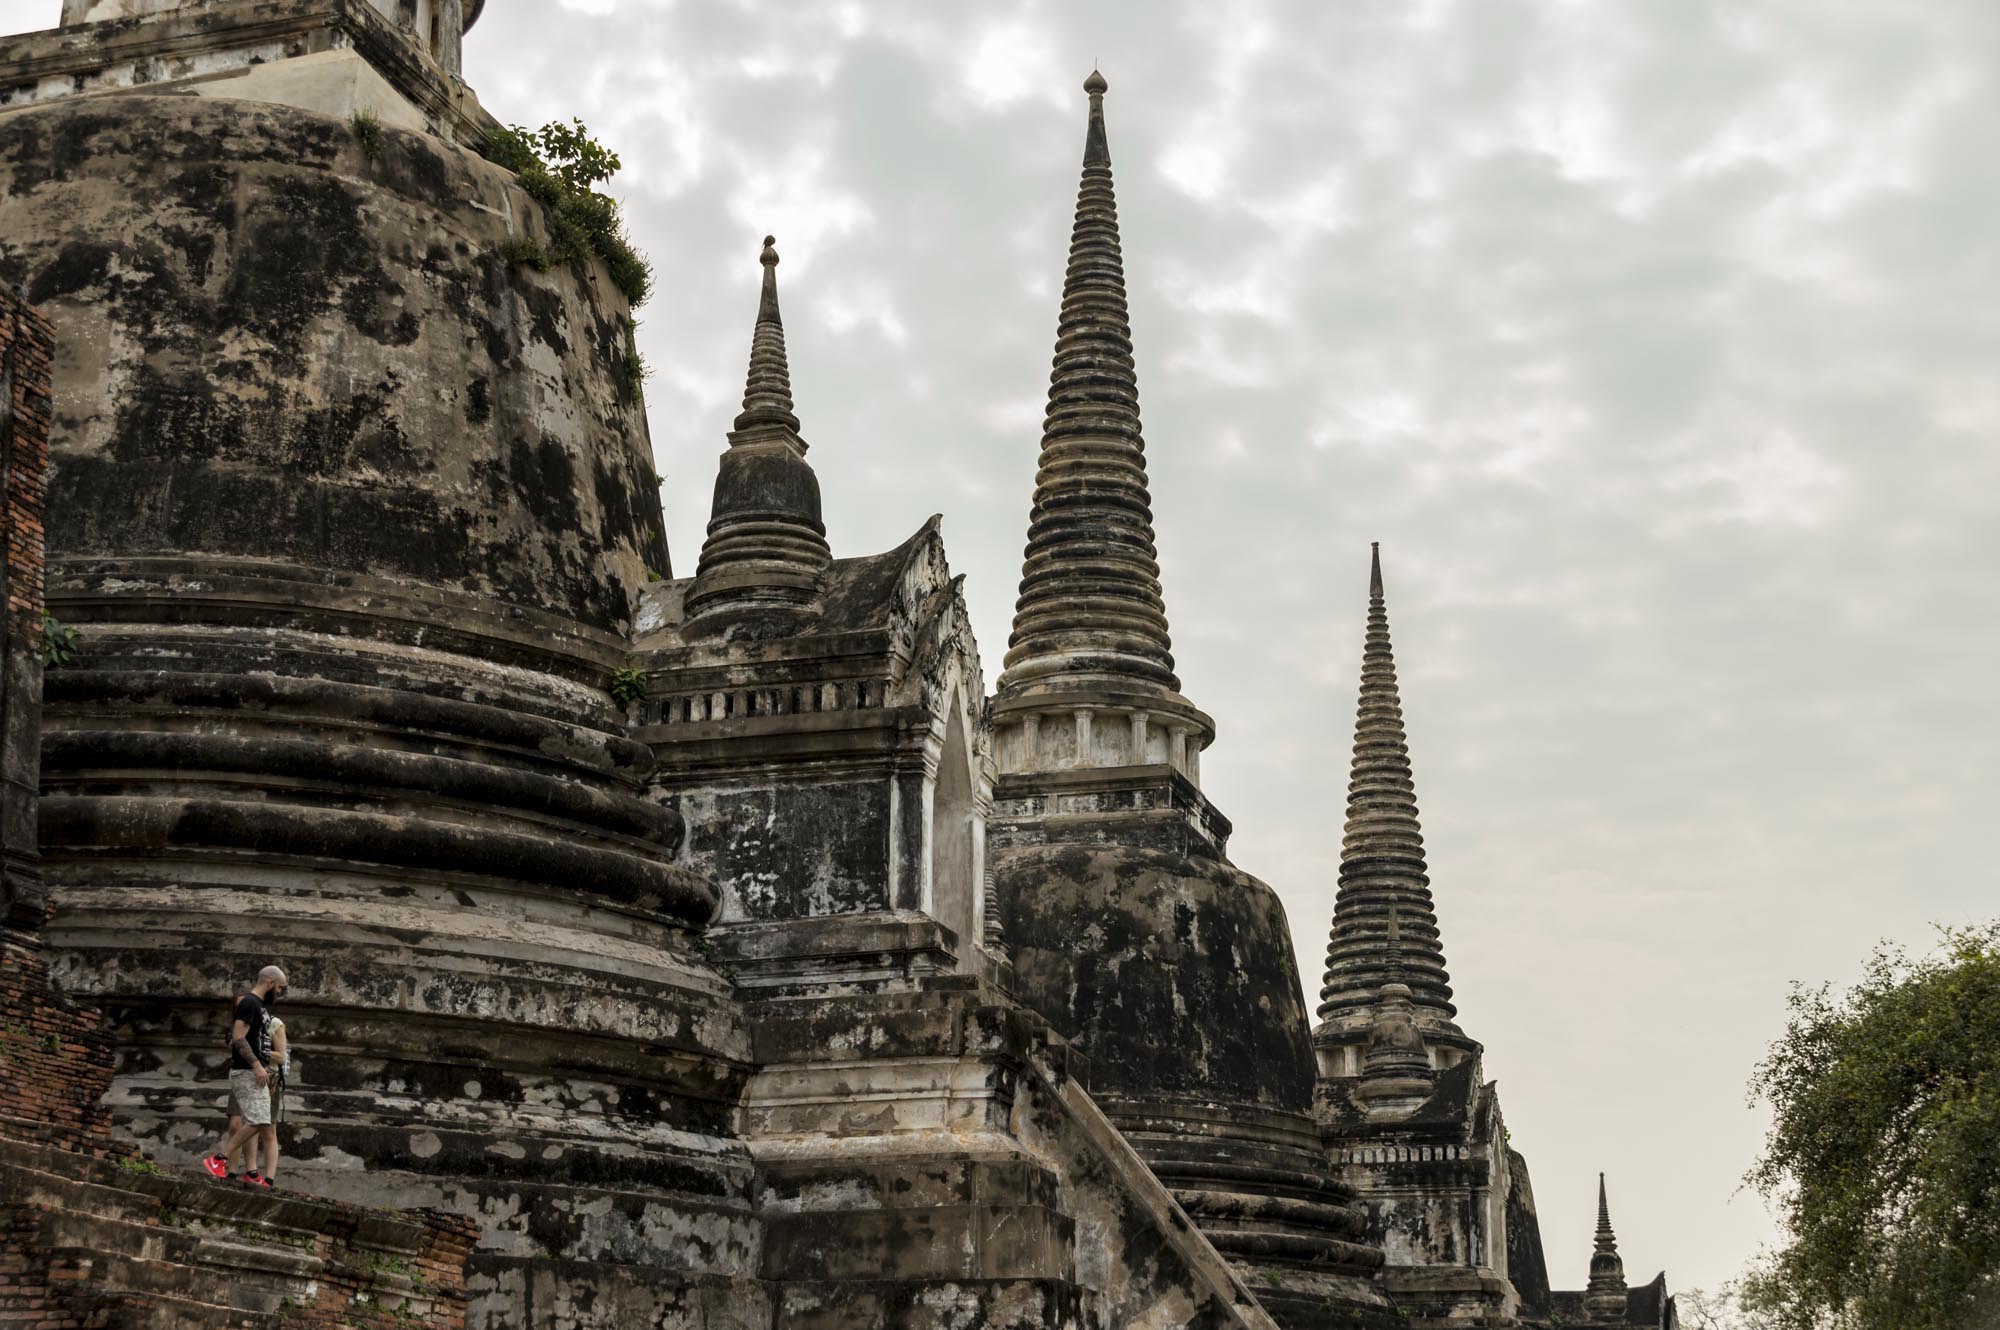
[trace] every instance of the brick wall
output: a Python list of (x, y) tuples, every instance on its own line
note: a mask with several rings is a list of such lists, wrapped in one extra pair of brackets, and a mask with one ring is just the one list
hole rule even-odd
[(49, 454), (54, 333), (50, 323), (13, 291), (0, 288), (0, 556), (5, 599), (4, 622), (0, 622), (0, 929), (33, 933), (41, 926), (46, 897), (39, 872), (35, 830), (35, 802), (39, 773), (44, 567), (43, 515)]
[(11, 290), (0, 289), (0, 557), (6, 607), (0, 625), (0, 1132), (100, 1155), (111, 1149), (109, 1115), (99, 1104), (110, 1083), (111, 1046), (100, 1014), (69, 1002), (52, 988), (40, 950), (39, 929), (46, 913), (46, 896), (37, 865), (35, 807), (39, 762), (44, 572), (43, 517), (48, 462), (54, 337), (50, 323)]
[(112, 1143), (110, 1114), (101, 1101), (111, 1082), (112, 1044), (101, 1013), (70, 1002), (52, 987), (40, 949), (14, 939), (0, 940), (0, 1135), (46, 1143), (91, 1155), (133, 1155), (133, 1149)]

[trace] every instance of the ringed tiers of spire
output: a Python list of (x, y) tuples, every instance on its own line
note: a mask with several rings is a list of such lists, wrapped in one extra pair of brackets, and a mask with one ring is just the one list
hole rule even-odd
[(721, 461), (707, 534), (686, 606), (691, 621), (724, 609), (801, 605), (811, 599), (831, 559), (822, 519), (819, 489), (794, 410), (783, 325), (777, 295), (775, 237), (766, 236), (760, 258), (763, 276), (742, 405)]
[(1623, 1316), (1626, 1309), (1628, 1287), (1608, 1212), (1605, 1176), (1601, 1171), (1599, 1182), (1598, 1216), (1586, 1294), (1586, 1305), (1594, 1314)]
[(1387, 617), (1378, 544), (1371, 552), (1370, 597), (1338, 887), (1318, 1016), (1327, 1023), (1375, 1014), (1392, 985), (1401, 989), (1419, 1027), (1468, 1044), (1451, 1022), (1456, 1013), (1430, 888)]
[(1025, 696), (1092, 691), (1159, 701), (1162, 710), (1199, 715), (1179, 694), (1157, 564), (1115, 197), (1103, 109), (1105, 78), (1094, 71), (1084, 85), (1089, 103), (1083, 162), (1017, 609), (995, 701), (998, 710)]

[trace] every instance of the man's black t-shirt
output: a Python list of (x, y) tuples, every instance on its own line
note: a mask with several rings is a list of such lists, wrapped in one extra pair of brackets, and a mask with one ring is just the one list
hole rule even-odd
[[(252, 1050), (260, 1050), (264, 1047), (268, 1014), (264, 1003), (253, 993), (245, 993), (238, 1001), (232, 1018), (231, 1031), (238, 1020), (247, 1026), (246, 1042)], [(240, 1047), (231, 1042), (231, 1070), (251, 1070), (262, 1063), (246, 1059)]]

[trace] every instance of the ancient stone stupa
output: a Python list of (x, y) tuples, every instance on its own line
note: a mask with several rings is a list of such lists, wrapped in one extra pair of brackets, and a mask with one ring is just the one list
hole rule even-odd
[[(836, 551), (806, 444), (784, 327), (775, 240), (742, 251), (750, 350), (741, 412), (722, 420), (709, 523), (691, 577), (670, 564), (633, 342), (635, 287), (603, 250), (576, 251), (547, 182), (514, 162), (460, 70), (474, 0), (64, 0), (59, 28), (0, 40), (0, 279), (0, 438), (8, 492), (0, 1015), (55, 1042), (38, 1060), (0, 1040), (0, 1256), (76, 1324), (718, 1330), (1193, 1327), (1312, 1330), (1530, 1323), (1550, 1305), (1525, 1175), (1452, 1005), (1421, 851), (1377, 570), (1340, 901), (1317, 1032), (1309, 1028), (1283, 907), (1225, 856), (1231, 825), (1200, 788), (1216, 723), (1180, 691), (1161, 589), (1100, 74), (1090, 76), (1083, 165), (1013, 635), (992, 697), (936, 516), (886, 552)], [(288, 1197), (256, 1205), (188, 1181), (221, 1126), (230, 997), (269, 961), (286, 966), (298, 1088), (286, 1127)], [(34, 663), (45, 597), (69, 644)], [(1612, 1305), (1610, 1274), (1593, 1269), (1592, 1313)], [(201, 1226), (167, 1222), (200, 1197)]]

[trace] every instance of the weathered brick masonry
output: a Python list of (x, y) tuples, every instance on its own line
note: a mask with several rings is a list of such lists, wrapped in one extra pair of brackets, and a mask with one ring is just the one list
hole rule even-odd
[(39, 926), (46, 894), (39, 875), (34, 816), (39, 767), (42, 611), (44, 603), (44, 508), (48, 465), (54, 332), (49, 322), (13, 290), (0, 290), (0, 477), (4, 477), (4, 579), (6, 607), (0, 662), (0, 928), (33, 930)]

